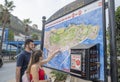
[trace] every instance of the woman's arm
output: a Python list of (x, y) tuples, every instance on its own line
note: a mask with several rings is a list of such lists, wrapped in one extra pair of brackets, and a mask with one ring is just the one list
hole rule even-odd
[(32, 65), (31, 69), (32, 79), (33, 82), (51, 82), (48, 80), (39, 80), (39, 74), (38, 73), (39, 67), (35, 65)]
[(45, 64), (51, 60), (59, 51), (60, 50), (56, 50), (54, 51), (50, 51), (48, 56), (47, 59), (42, 60), (41, 63), (41, 64)]

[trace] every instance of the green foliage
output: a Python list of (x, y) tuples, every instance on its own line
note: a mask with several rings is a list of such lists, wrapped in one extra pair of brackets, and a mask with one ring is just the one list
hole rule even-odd
[(38, 35), (34, 33), (32, 35), (32, 39), (34, 40), (38, 40)]
[(120, 82), (120, 60), (118, 60), (118, 82)]
[[(110, 41), (109, 43), (110, 39), (109, 30), (107, 28), (106, 32), (106, 36), (107, 44), (107, 56), (110, 56)], [(108, 26), (108, 28), (109, 28), (109, 27)]]
[(119, 6), (116, 11), (115, 15), (116, 19), (116, 24), (118, 29), (119, 28), (120, 30), (120, 6)]
[[(116, 11), (115, 14), (116, 19), (115, 17), (116, 21), (115, 19), (116, 22), (116, 28), (117, 26), (116, 31), (116, 42), (117, 52), (117, 56), (120, 57), (120, 6), (119, 6)], [(118, 82), (120, 82), (120, 60), (118, 59), (117, 58), (118, 70)]]
[[(0, 26), (2, 26), (2, 22), (3, 14), (3, 5), (0, 4)], [(2, 11), (2, 12), (1, 13), (1, 11)]]
[(16, 6), (13, 5), (13, 1), (4, 0), (4, 5), (0, 7), (2, 7), (2, 15), (1, 22), (2, 26), (1, 24), (2, 28), (2, 33), (0, 47), (0, 54), (2, 50), (3, 39), (4, 33), (4, 29), (5, 31), (6, 26), (10, 24), (10, 11), (13, 11), (13, 8)]
[(9, 30), (8, 39), (9, 41), (13, 41), (14, 39), (14, 32), (11, 30)]
[[(4, 27), (7, 27), (10, 23), (10, 14), (11, 16), (10, 12), (13, 11), (14, 7), (15, 8), (13, 1), (4, 0), (4, 5), (2, 5), (0, 6), (2, 11), (0, 14), (0, 17), (1, 27), (3, 23), (4, 26), (2, 27), (6, 26)], [(5, 24), (6, 25), (4, 25), (4, 24)]]
[(66, 80), (67, 76), (67, 74), (59, 71), (54, 70), (50, 73), (54, 76), (52, 77), (55, 77), (55, 82), (64, 81)]
[(33, 23), (32, 22), (31, 20), (30, 22), (30, 18), (26, 19), (23, 19), (23, 23), (25, 24), (25, 35), (29, 35), (28, 31), (29, 33), (29, 24)]
[(26, 25), (28, 25), (32, 23), (32, 20), (31, 22), (29, 17), (28, 19), (23, 19), (23, 23)]

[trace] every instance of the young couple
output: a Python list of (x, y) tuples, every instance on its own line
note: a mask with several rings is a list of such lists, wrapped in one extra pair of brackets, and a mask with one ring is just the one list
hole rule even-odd
[(43, 60), (43, 52), (40, 50), (38, 50), (34, 51), (35, 46), (34, 45), (33, 40), (29, 39), (28, 38), (25, 42), (25, 47), (24, 51), (22, 51), (17, 59), (16, 72), (16, 82), (22, 82), (22, 77), (25, 71), (26, 71), (27, 75), (29, 75), (30, 81), (35, 82), (50, 82), (50, 80), (46, 80), (45, 77), (45, 73), (42, 67), (42, 65), (50, 61), (55, 55), (58, 51), (59, 50), (53, 51), (55, 52), (50, 52), (48, 56), (48, 58)]

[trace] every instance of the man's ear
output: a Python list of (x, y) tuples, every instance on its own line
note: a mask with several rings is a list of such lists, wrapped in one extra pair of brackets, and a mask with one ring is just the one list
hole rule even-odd
[(28, 44), (26, 44), (26, 48), (28, 48)]

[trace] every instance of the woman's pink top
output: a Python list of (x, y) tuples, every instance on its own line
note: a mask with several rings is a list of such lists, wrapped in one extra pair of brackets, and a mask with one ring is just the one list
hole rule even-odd
[[(44, 70), (39, 68), (38, 74), (39, 76), (39, 80), (45, 80), (45, 74)], [(32, 80), (32, 74), (30, 74), (30, 80)]]

